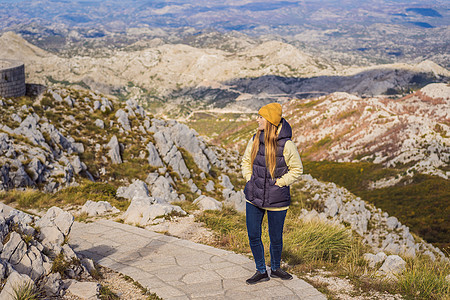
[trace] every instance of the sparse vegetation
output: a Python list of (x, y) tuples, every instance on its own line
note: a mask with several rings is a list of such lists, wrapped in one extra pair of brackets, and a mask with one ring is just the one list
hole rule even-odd
[(13, 287), (13, 295), (12, 295), (15, 300), (36, 300), (41, 299), (42, 295), (42, 293), (32, 282), (28, 281), (23, 284), (19, 286), (15, 287)]
[(450, 204), (444, 199), (450, 199), (450, 187), (445, 179), (434, 176), (416, 174), (413, 178), (403, 180), (395, 186), (372, 190), (368, 189), (368, 183), (383, 178), (395, 176), (402, 173), (403, 169), (391, 169), (372, 163), (341, 163), (325, 161), (318, 162), (303, 161), (305, 172), (318, 179), (335, 183), (346, 188), (354, 194), (371, 203), (392, 215), (396, 216), (402, 223), (410, 227), (411, 231), (444, 250), (449, 251), (450, 241)]

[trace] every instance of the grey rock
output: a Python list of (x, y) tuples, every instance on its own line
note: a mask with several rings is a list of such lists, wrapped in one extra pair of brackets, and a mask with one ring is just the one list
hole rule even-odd
[(104, 215), (110, 213), (116, 213), (120, 212), (117, 208), (113, 207), (109, 202), (105, 201), (99, 201), (97, 202), (89, 200), (82, 206), (81, 213), (87, 213), (89, 217), (90, 216), (95, 216)]
[(42, 244), (46, 249), (51, 250), (55, 253), (58, 253), (61, 248), (61, 246), (64, 241), (64, 235), (55, 227), (43, 227), (45, 228), (41, 228), (39, 236), (40, 239)]
[(64, 244), (62, 247), (63, 255), (64, 253), (64, 258), (68, 261), (72, 261), (74, 259), (78, 259), (78, 258), (76, 254), (73, 250), (68, 244)]
[(392, 254), (400, 254), (401, 252), (401, 248), (399, 244), (395, 243), (390, 243), (384, 248), (384, 252), (385, 251)]
[(30, 163), (27, 166), (28, 173), (33, 181), (37, 183), (42, 183), (44, 180), (44, 171), (46, 170), (45, 166), (41, 161), (41, 160), (35, 157), (34, 157)]
[(8, 241), (4, 246), (2, 253), (0, 254), (0, 258), (4, 260), (9, 262), (14, 265), (18, 264), (27, 251), (27, 247), (26, 244), (21, 238), (19, 234), (13, 231), (10, 235), (10, 239)]
[(156, 172), (152, 172), (154, 173), (150, 173), (147, 177), (145, 181), (148, 185), (153, 185), (156, 181), (160, 175)]
[(150, 188), (152, 197), (161, 199), (161, 201), (159, 202), (167, 203), (178, 200), (178, 195), (176, 191), (172, 185), (170, 177), (159, 176)]
[(96, 119), (94, 123), (96, 126), (102, 129), (106, 128), (105, 127), (105, 124), (103, 120), (99, 119)]
[(340, 197), (335, 197), (335, 195), (330, 195), (325, 201), (325, 212), (328, 216), (332, 217), (336, 216), (339, 212), (339, 210), (342, 205), (342, 198)]
[(51, 92), (53, 98), (58, 102), (62, 102), (63, 100), (61, 96), (57, 93), (55, 92)]
[(190, 174), (183, 159), (181, 154), (174, 143), (170, 134), (160, 131), (159, 131), (154, 134), (155, 142), (156, 140), (156, 145), (163, 159), (168, 165), (172, 167), (172, 169), (182, 177), (186, 178), (190, 178)]
[(72, 166), (75, 173), (76, 174), (78, 174), (86, 170), (86, 166), (82, 163), (79, 157), (80, 156), (75, 156), (71, 158), (71, 162), (70, 162)]
[(52, 250), (56, 252), (61, 249), (61, 245), (69, 234), (74, 220), (73, 216), (68, 212), (64, 211), (57, 207), (51, 207), (42, 218), (36, 221), (36, 225), (40, 227), (40, 233), (39, 237), (42, 243), (47, 249)]
[(14, 158), (17, 156), (16, 155), (13, 144), (12, 145), (11, 139), (7, 133), (1, 133), (0, 131), (0, 155), (3, 156), (10, 158)]
[(101, 98), (102, 102), (101, 108), (100, 108), (102, 112), (106, 112), (107, 110), (111, 111), (113, 110), (113, 106), (111, 101), (104, 97)]
[(145, 182), (144, 182), (140, 180), (135, 180), (134, 182), (127, 187), (120, 187), (117, 189), (116, 196), (118, 197), (122, 197), (131, 200), (135, 197), (139, 196), (140, 197), (147, 197), (149, 196), (149, 192), (148, 187)]
[(99, 294), (100, 286), (98, 283), (94, 282), (83, 282), (75, 281), (70, 284), (70, 285), (67, 290), (73, 295), (82, 299), (91, 300), (98, 299), (97, 295)]
[(187, 214), (178, 206), (173, 205), (157, 203), (157, 199), (150, 197), (134, 197), (131, 202), (127, 210), (123, 215), (125, 222), (133, 224), (138, 224), (144, 226), (152, 223), (153, 220), (157, 218), (162, 217), (171, 213), (176, 212), (180, 214)]
[(58, 273), (53, 273), (51, 274), (45, 278), (43, 288), (44, 291), (48, 297), (55, 297), (60, 296), (60, 292), (63, 286), (63, 283), (61, 279), (61, 275)]
[(195, 183), (194, 183), (192, 179), (189, 179), (187, 184), (188, 184), (189, 187), (191, 192), (193, 193), (197, 193), (195, 192), (199, 191), (199, 189)]
[(149, 155), (148, 159), (149, 165), (156, 167), (160, 167), (164, 166), (164, 165), (160, 157), (156, 148), (152, 142), (149, 142), (147, 145), (147, 149), (149, 153)]
[(16, 122), (19, 123), (23, 122), (22, 121), (22, 118), (16, 114), (14, 112), (11, 116), (11, 119)]
[(13, 187), (13, 184), (9, 176), (10, 172), (10, 168), (8, 165), (4, 165), (0, 167), (0, 190), (7, 190)]
[(233, 190), (234, 188), (233, 184), (231, 183), (230, 179), (227, 175), (223, 174), (218, 178), (220, 179), (220, 183), (225, 189), (229, 189)]
[(387, 256), (384, 252), (380, 252), (375, 255), (370, 253), (365, 253), (363, 256), (366, 261), (368, 261), (369, 265), (370, 268), (374, 268), (378, 263), (382, 263), (387, 257)]
[(150, 129), (151, 124), (150, 120), (146, 118), (144, 121), (144, 126), (147, 131)]
[(7, 278), (7, 268), (2, 260), (0, 258), (0, 280), (3, 280)]
[(205, 196), (206, 195), (201, 195), (193, 201), (193, 203), (198, 205), (201, 211), (202, 210), (222, 210), (222, 203), (211, 197)]
[(78, 152), (79, 149), (78, 149), (73, 145), (71, 141), (62, 134), (60, 132), (53, 124), (48, 123), (44, 123), (41, 127), (42, 128), (40, 129), (49, 134), (51, 140), (54, 144), (59, 146), (70, 154), (73, 152)]
[(393, 230), (397, 228), (399, 225), (398, 219), (396, 217), (392, 216), (388, 218), (387, 217), (386, 224), (389, 230)]
[(430, 251), (428, 250), (423, 253), (424, 256), (428, 256), (432, 261), (436, 261), (436, 256)]
[(210, 179), (205, 187), (206, 191), (210, 192), (213, 191), (215, 186), (213, 181), (211, 180)]
[(83, 265), (90, 274), (94, 271), (96, 270), (93, 260), (92, 260), (88, 258), (84, 258), (80, 261), (82, 265), (82, 267)]
[(23, 212), (19, 210), (13, 209), (8, 213), (8, 220), (12, 221), (15, 224), (19, 225), (20, 229), (23, 230), (31, 223), (33, 222), (33, 218), (30, 215)]
[(100, 109), (101, 105), (101, 102), (97, 100), (95, 102), (94, 100), (93, 109), (95, 110)]
[(115, 116), (116, 116), (118, 121), (122, 126), (123, 129), (130, 132), (131, 128), (127, 113), (124, 110), (120, 109), (116, 112)]
[(14, 294), (14, 289), (16, 289), (20, 287), (25, 286), (35, 287), (35, 285), (32, 279), (28, 276), (24, 274), (20, 274), (17, 272), (12, 272), (8, 277), (8, 278), (0, 294), (0, 299), (5, 300), (16, 300), (15, 296), (13, 296)]
[(13, 172), (9, 172), (10, 181), (11, 181), (14, 187), (26, 187), (33, 186), (34, 184), (33, 180), (29, 177), (28, 173), (24, 169), (23, 165), (19, 164), (17, 171)]
[(14, 267), (19, 273), (28, 275), (35, 281), (39, 279), (45, 275), (46, 271), (44, 267), (44, 261), (41, 253), (38, 248), (34, 246), (31, 246), (18, 264), (14, 265)]
[(64, 101), (71, 107), (75, 106), (74, 105), (74, 99), (71, 98), (69, 94), (65, 99), (64, 97)]
[(244, 194), (242, 190), (237, 192), (230, 189), (224, 189), (222, 193), (225, 200), (224, 205), (229, 205), (239, 212), (245, 212), (246, 208), (246, 199)]
[(111, 139), (107, 145), (107, 146), (110, 150), (108, 153), (109, 156), (113, 164), (120, 164), (122, 163), (122, 159), (120, 153), (120, 146), (117, 137), (114, 135)]
[(383, 264), (378, 271), (379, 274), (384, 275), (392, 275), (397, 274), (403, 271), (406, 267), (406, 263), (400, 256), (396, 255), (389, 255), (385, 260)]

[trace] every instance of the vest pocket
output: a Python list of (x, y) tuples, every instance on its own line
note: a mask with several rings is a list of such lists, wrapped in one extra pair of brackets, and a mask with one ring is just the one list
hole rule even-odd
[(247, 200), (252, 201), (254, 198), (253, 194), (254, 186), (254, 176), (253, 173), (250, 179), (246, 184), (244, 189), (244, 193)]
[(276, 180), (270, 179), (269, 178), (268, 199), (270, 205), (279, 203), (284, 202), (286, 202), (286, 206), (289, 205), (290, 197), (290, 191), (289, 186), (285, 186), (281, 187), (275, 185)]

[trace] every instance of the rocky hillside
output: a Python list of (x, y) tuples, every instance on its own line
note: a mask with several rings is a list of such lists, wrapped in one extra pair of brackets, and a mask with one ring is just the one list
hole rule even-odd
[(322, 58), (305, 53), (291, 45), (277, 41), (251, 44), (239, 51), (231, 52), (210, 48), (197, 48), (183, 44), (149, 43), (135, 50), (106, 50), (101, 55), (64, 58), (38, 48), (12, 32), (6, 32), (0, 38), (1, 56), (17, 59), (24, 61), (29, 82), (51, 85), (56, 84), (75, 85), (127, 98), (134, 97), (155, 111), (159, 109), (179, 114), (197, 107), (225, 107), (240, 110), (254, 110), (263, 103), (270, 101), (285, 101), (291, 98), (303, 98), (331, 93), (337, 91), (369, 96), (385, 93), (401, 93), (412, 88), (422, 87), (425, 83), (445, 81), (450, 74), (447, 70), (429, 61), (413, 65), (401, 64), (384, 65), (362, 68), (344, 67), (338, 64), (332, 64)]
[[(172, 203), (188, 200), (202, 207), (222, 207), (222, 202), (242, 212), (244, 199), (241, 190), (239, 159), (237, 153), (209, 145), (193, 130), (181, 123), (154, 118), (133, 100), (122, 103), (91, 91), (60, 88), (48, 90), (36, 98), (1, 99), (0, 104), (1, 113), (0, 142), (1, 179), (0, 186), (3, 190), (31, 187), (52, 193), (88, 181), (108, 182), (118, 188), (116, 196), (131, 200), (130, 209), (138, 211), (137, 215), (131, 211), (124, 215), (125, 220), (143, 225), (150, 224), (158, 215), (170, 213), (185, 213)], [(362, 100), (356, 97), (346, 100), (348, 106), (341, 104), (343, 94), (336, 94), (300, 104), (294, 101), (284, 107), (288, 117), (292, 114), (313, 117), (319, 113), (321, 123), (340, 115), (342, 111), (326, 112), (315, 112), (322, 106), (329, 110), (340, 108), (346, 114), (338, 124), (349, 124), (348, 118), (352, 118), (367, 111), (364, 105), (361, 112), (347, 113), (346, 107), (360, 107)], [(372, 109), (381, 111), (373, 118), (377, 121), (388, 113), (381, 110), (382, 101), (372, 99)], [(157, 212), (149, 212), (143, 220), (143, 206), (157, 205)], [(302, 137), (317, 136), (317, 140), (322, 140), (321, 133), (313, 132), (307, 135), (298, 135), (296, 142), (303, 142)], [(438, 88), (428, 87), (416, 95), (438, 93)], [(294, 130), (305, 131), (299, 120), (291, 119)], [(424, 102), (418, 98), (411, 97), (403, 101)], [(325, 151), (318, 149), (310, 155), (324, 155)], [(307, 112), (294, 111), (301, 107), (310, 107)], [(447, 153), (448, 146), (443, 143), (443, 153)], [(394, 117), (393, 125), (400, 122)], [(425, 165), (423, 158), (418, 166)], [(346, 130), (337, 125), (336, 130)], [(449, 156), (438, 153), (444, 159)], [(446, 86), (437, 85), (445, 91)], [(429, 160), (437, 165), (439, 161)], [(431, 123), (430, 128), (437, 127)], [(440, 164), (449, 162), (444, 160)]]
[[(420, 90), (400, 99), (385, 97), (362, 98), (345, 93), (335, 93), (325, 96), (306, 100), (294, 100), (285, 104), (284, 109), (287, 118), (293, 125), (295, 142), (307, 157), (313, 160), (328, 160), (341, 162), (350, 161), (366, 161), (381, 164), (387, 167), (408, 166), (407, 173), (410, 175), (416, 172), (436, 175), (449, 179), (450, 149), (449, 128), (450, 86), (446, 84), (430, 84)], [(381, 186), (382, 182), (374, 184)]]

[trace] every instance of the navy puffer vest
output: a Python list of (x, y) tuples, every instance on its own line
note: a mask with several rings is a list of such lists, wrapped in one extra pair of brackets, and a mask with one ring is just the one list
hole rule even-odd
[(269, 170), (266, 168), (265, 155), (264, 132), (262, 132), (259, 138), (259, 149), (253, 164), (251, 179), (247, 183), (245, 187), (244, 192), (247, 200), (259, 207), (275, 208), (278, 207), (285, 207), (290, 205), (290, 190), (289, 186), (279, 187), (275, 185), (276, 180), (288, 172), (288, 168), (285, 161), (283, 153), (285, 144), (292, 136), (292, 129), (288, 122), (282, 118), (281, 123), (282, 128), (277, 138), (276, 166), (274, 179), (272, 179)]

